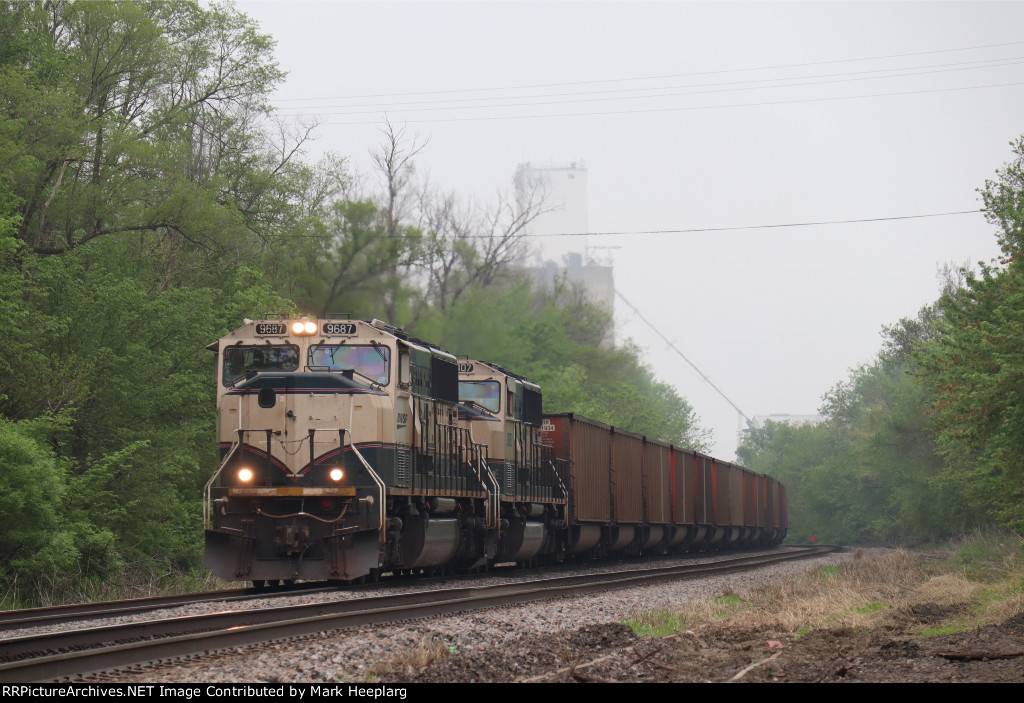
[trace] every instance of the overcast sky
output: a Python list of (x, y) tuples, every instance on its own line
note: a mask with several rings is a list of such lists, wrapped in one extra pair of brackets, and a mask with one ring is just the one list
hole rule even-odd
[[(276, 57), (290, 76), (274, 98), (284, 115), (317, 117), (316, 148), (348, 156), (354, 169), (369, 172), (368, 150), (380, 142), (383, 117), (431, 140), (416, 163), (437, 185), (484, 200), (509, 187), (520, 162), (587, 162), (590, 232), (630, 232), (586, 239), (614, 263), (616, 288), (748, 415), (815, 413), (824, 393), (878, 353), (882, 328), (937, 298), (939, 265), (988, 260), (998, 255), (994, 230), (979, 213), (785, 228), (773, 225), (938, 215), (979, 209), (978, 189), (1010, 158), (1009, 142), (1024, 133), (1024, 3), (847, 3), (331, 2), (239, 1), (238, 6), (278, 40)], [(621, 302), (616, 311), (620, 335), (639, 343), (658, 376), (688, 398), (715, 436), (714, 454), (729, 460), (734, 456), (739, 415)]]

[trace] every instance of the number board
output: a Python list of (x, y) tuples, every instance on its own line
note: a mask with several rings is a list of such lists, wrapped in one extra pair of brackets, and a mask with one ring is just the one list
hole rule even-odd
[(356, 325), (352, 323), (339, 323), (329, 322), (323, 324), (323, 330), (324, 334), (334, 336), (349, 336), (357, 334)]
[(459, 373), (473, 373), (474, 369), (474, 365), (470, 363), (464, 362), (459, 362), (458, 369)]
[(255, 332), (257, 336), (284, 336), (287, 331), (287, 326), (282, 323), (257, 323), (255, 327)]

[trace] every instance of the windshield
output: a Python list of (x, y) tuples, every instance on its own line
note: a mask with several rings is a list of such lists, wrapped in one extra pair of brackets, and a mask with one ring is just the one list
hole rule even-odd
[(292, 345), (273, 345), (245, 346), (235, 345), (225, 349), (223, 355), (223, 384), (227, 386), (251, 371), (297, 371), (299, 364), (299, 347)]
[(308, 366), (312, 368), (321, 368), (332, 371), (354, 370), (359, 374), (381, 385), (388, 385), (390, 376), (390, 349), (383, 345), (315, 345), (310, 347)]
[(471, 401), (493, 413), (498, 413), (500, 409), (500, 398), (501, 392), (500, 383), (496, 381), (459, 381), (459, 401)]

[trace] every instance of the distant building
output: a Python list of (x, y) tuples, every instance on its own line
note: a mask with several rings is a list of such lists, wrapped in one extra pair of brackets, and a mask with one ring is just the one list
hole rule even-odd
[(530, 222), (524, 233), (533, 235), (531, 243), (534, 253), (531, 261), (525, 262), (541, 285), (551, 286), (557, 275), (563, 272), (569, 281), (583, 286), (592, 302), (603, 306), (613, 314), (615, 294), (613, 268), (610, 262), (600, 262), (595, 259), (594, 251), (588, 249), (588, 236), (563, 236), (589, 232), (587, 201), (587, 170), (583, 160), (566, 164), (547, 164), (525, 163), (517, 167), (514, 179), (517, 200), (520, 208), (535, 207), (543, 199), (543, 212)]
[(585, 163), (581, 160), (567, 164), (545, 164), (526, 163), (518, 165), (514, 178), (517, 201), (522, 209), (543, 200), (543, 212), (529, 224), (528, 234), (537, 235), (532, 243), (538, 253), (534, 264), (539, 265), (544, 261), (551, 261), (560, 266), (566, 266), (565, 258), (571, 253), (585, 255), (586, 237), (548, 236), (565, 234), (584, 233), (588, 231), (587, 174)]
[(568, 281), (581, 284), (585, 288), (590, 301), (603, 306), (613, 313), (615, 293), (613, 267), (593, 261), (584, 262), (581, 254), (570, 252), (567, 256), (564, 264), (560, 266), (552, 261), (546, 261), (541, 265), (530, 268), (539, 284), (548, 288), (552, 287), (557, 276), (563, 273)]
[(752, 419), (752, 423), (750, 427), (743, 426), (739, 431), (739, 444), (743, 442), (750, 436), (752, 429), (761, 429), (768, 421), (796, 426), (807, 425), (816, 425), (826, 420), (825, 416), (819, 415), (798, 415), (782, 413), (765, 415), (755, 415)]

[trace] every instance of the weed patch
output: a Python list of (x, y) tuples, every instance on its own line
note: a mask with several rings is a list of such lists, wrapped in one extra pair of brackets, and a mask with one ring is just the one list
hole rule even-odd
[(888, 604), (877, 602), (873, 603), (868, 603), (867, 605), (853, 608), (850, 612), (863, 615), (869, 614), (890, 608)]
[(741, 610), (747, 606), (746, 602), (736, 594), (730, 592), (713, 599), (713, 603), (717, 605), (719, 609), (715, 613), (716, 617), (723, 618)]
[(366, 672), (368, 676), (382, 676), (393, 672), (406, 673), (413, 673), (426, 668), (435, 662), (448, 656), (454, 652), (453, 645), (449, 645), (441, 640), (438, 636), (425, 634), (416, 646), (407, 648), (399, 654), (371, 665)]
[(953, 624), (941, 627), (924, 629), (919, 634), (926, 637), (952, 634), (965, 631), (971, 629), (964, 625), (951, 625)]
[(838, 578), (841, 571), (841, 564), (835, 564), (833, 565), (828, 565), (819, 567), (818, 572), (820, 578), (824, 580)]
[(626, 620), (623, 624), (628, 625), (637, 636), (643, 636), (664, 637), (680, 631), (685, 631), (690, 623), (689, 619), (677, 613), (663, 610), (652, 611), (645, 611), (632, 620)]

